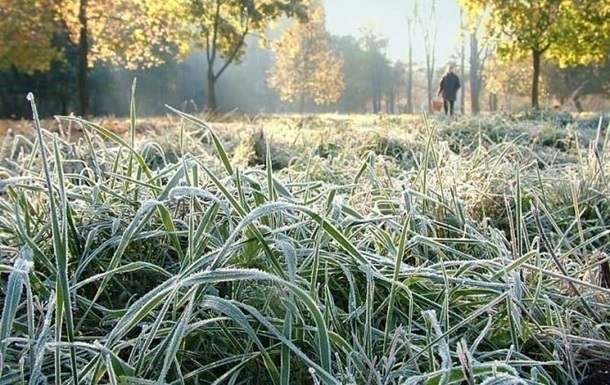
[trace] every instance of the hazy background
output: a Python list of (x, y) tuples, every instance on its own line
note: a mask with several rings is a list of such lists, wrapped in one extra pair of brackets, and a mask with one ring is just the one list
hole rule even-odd
[[(388, 38), (388, 58), (395, 60), (407, 61), (407, 17), (412, 14), (413, 6), (413, 0), (325, 0), (327, 19), (327, 27), (330, 33), (338, 35), (358, 35), (360, 27), (368, 25)], [(437, 46), (437, 53), (438, 63), (442, 65), (457, 53), (456, 49), (460, 43), (460, 10), (457, 0), (436, 0), (436, 20), (428, 20), (431, 25), (436, 23), (438, 27)], [(413, 59), (417, 62), (423, 62), (425, 58), (423, 39), (416, 37), (413, 42)], [(421, 30), (420, 26), (415, 26), (415, 31), (418, 35)]]
[[(327, 35), (322, 31), (329, 52), (340, 59), (345, 88), (339, 100), (329, 104), (317, 105), (310, 99), (302, 111), (306, 113), (419, 113), (430, 106), (447, 63), (453, 62), (462, 81), (456, 107), (462, 113), (524, 110), (531, 104), (532, 65), (530, 60), (503, 62), (475, 43), (480, 37), (461, 30), (459, 0), (436, 0), (432, 19), (430, 11), (432, 0), (322, 0), (325, 7)], [(210, 110), (206, 75), (208, 65), (203, 51), (199, 50), (180, 60), (170, 57), (161, 65), (150, 69), (131, 70), (99, 61), (88, 70), (89, 97), (82, 97), (90, 103), (89, 115), (122, 117), (128, 115), (133, 79), (137, 78), (136, 102), (139, 116), (159, 116), (167, 113), (166, 104), (194, 114)], [(44, 116), (79, 112), (78, 47), (60, 31), (55, 44), (65, 52), (65, 60), (52, 62), (49, 71), (24, 72), (0, 62), (0, 118), (18, 119), (31, 117), (30, 108), (24, 97), (29, 91), (35, 94), (40, 113)], [(270, 86), (270, 78), (278, 61), (271, 44), (259, 44), (258, 37), (248, 36), (246, 40), (245, 57), (229, 65), (215, 85), (219, 111), (238, 114), (268, 114), (301, 112), (296, 103), (281, 100), (277, 88)], [(578, 65), (563, 69), (554, 61), (543, 60), (540, 78), (541, 106), (596, 111), (610, 108), (610, 60), (603, 66)], [(266, 32), (268, 40), (277, 40), (294, 22), (282, 18), (278, 28)], [(431, 34), (430, 49), (434, 48), (434, 62), (430, 69), (426, 65), (424, 29)], [(413, 22), (411, 42), (408, 33), (408, 18), (413, 18), (414, 3), (419, 5), (420, 20)], [(0, 35), (7, 39), (0, 44), (16, 40), (0, 28)], [(409, 44), (413, 49), (413, 64), (409, 65), (408, 56)], [(215, 70), (225, 64), (219, 59), (214, 65)], [(326, 93), (330, 90), (328, 80), (323, 86)], [(321, 41), (315, 41), (315, 47), (320, 52)], [(370, 36), (377, 44), (368, 45)]]

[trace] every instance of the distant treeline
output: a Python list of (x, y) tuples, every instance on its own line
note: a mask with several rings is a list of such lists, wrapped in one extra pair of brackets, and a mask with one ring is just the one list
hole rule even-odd
[[(167, 113), (166, 104), (192, 112), (206, 111), (208, 98), (206, 83), (207, 63), (201, 51), (180, 62), (173, 60), (153, 68), (132, 71), (109, 65), (96, 65), (89, 71), (90, 103), (89, 114), (99, 116), (124, 116), (128, 114), (133, 78), (137, 79), (136, 99), (139, 115), (158, 115)], [(340, 111), (346, 113), (364, 112), (383, 109), (384, 112), (403, 112), (406, 89), (405, 64), (398, 62), (392, 64), (383, 51), (383, 40), (379, 39), (379, 46), (374, 48), (375, 52), (368, 52), (354, 36), (344, 36), (331, 38), (332, 47), (342, 58), (345, 77), (345, 91), (338, 102), (323, 106), (307, 103), (306, 112)], [(69, 60), (53, 62), (49, 71), (28, 74), (12, 69), (0, 71), (0, 118), (26, 118), (32, 115), (24, 96), (30, 91), (35, 94), (41, 116), (76, 113), (78, 109), (77, 70), (75, 61)], [(247, 114), (293, 112), (298, 108), (292, 104), (281, 101), (277, 92), (268, 85), (268, 76), (274, 60), (272, 51), (260, 47), (255, 38), (249, 38), (243, 62), (229, 66), (217, 84), (218, 108), (222, 111), (236, 111)], [(419, 80), (421, 87), (421, 96), (424, 97), (424, 77)]]
[[(206, 108), (207, 93), (205, 80), (207, 65), (201, 54), (194, 54), (182, 62), (171, 61), (154, 68), (132, 71), (109, 65), (97, 65), (92, 68), (89, 75), (90, 87), (90, 114), (98, 116), (124, 116), (128, 114), (133, 80), (137, 78), (136, 99), (139, 115), (157, 115), (167, 113), (166, 104), (192, 112), (200, 112)], [(32, 117), (25, 97), (28, 92), (34, 92), (42, 116), (76, 113), (78, 104), (77, 81), (77, 71), (73, 61), (61, 63), (55, 61), (49, 71), (27, 74), (13, 69), (0, 71), (0, 118), (15, 118)], [(240, 65), (229, 67), (225, 75), (219, 80), (218, 95), (221, 108), (227, 110), (237, 109), (245, 113), (271, 112), (275, 110), (279, 102), (277, 94), (266, 86), (266, 70), (272, 57), (263, 50), (253, 45), (246, 61)]]

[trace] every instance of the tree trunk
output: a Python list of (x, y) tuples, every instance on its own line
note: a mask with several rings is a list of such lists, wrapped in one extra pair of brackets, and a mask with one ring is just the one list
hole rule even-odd
[(434, 69), (431, 64), (429, 60), (427, 58), (427, 71), (426, 69), (427, 77), (427, 104), (429, 109), (430, 107), (432, 102), (433, 94), (433, 81)]
[[(418, 13), (417, 9), (414, 9), (414, 14), (420, 26), (422, 31), (426, 61), (427, 93), (427, 104), (428, 108), (431, 108), (432, 99), (436, 89), (433, 90), (433, 82), (434, 78), (436, 41), (438, 29), (436, 23), (432, 23), (429, 21), (436, 18), (436, 0), (426, 0), (430, 5), (430, 13), (425, 21), (421, 14)], [(434, 34), (430, 37), (430, 27), (433, 26), (432, 32)], [(415, 2), (416, 6), (419, 3)]]
[(299, 114), (301, 117), (302, 120), (303, 118), (305, 107), (305, 91), (302, 91), (299, 97)]
[[(461, 50), (461, 56), (460, 75), (462, 86), (460, 92), (460, 112), (463, 116), (465, 113), (465, 84), (466, 86), (465, 77), (465, 41), (466, 40), (462, 39)], [(463, 12), (460, 8), (460, 26), (462, 31), (464, 31)]]
[(208, 101), (208, 108), (212, 113), (216, 113), (218, 108), (216, 94), (216, 90), (215, 88), (217, 79), (214, 73), (212, 65), (209, 65), (207, 72), (207, 79)]
[(480, 92), (481, 88), (480, 65), (480, 61), (478, 44), (478, 40), (475, 34), (473, 32), (470, 36), (470, 92), (471, 114), (475, 115), (480, 112)]
[(573, 98), (573, 102), (575, 107), (576, 108), (578, 113), (580, 113), (584, 112), (584, 109), (582, 104), (580, 100), (580, 95), (579, 97), (578, 95)]
[(413, 42), (412, 44), (411, 22), (411, 18), (408, 21), (408, 32), (409, 36), (408, 57), (407, 94), (406, 114), (413, 114), (413, 67), (412, 50)]
[(87, 115), (89, 111), (89, 96), (88, 73), (88, 54), (89, 48), (88, 37), (87, 12), (88, 0), (80, 0), (79, 5), (79, 21), (80, 25), (78, 49), (78, 88), (79, 108), (79, 112), (81, 116)]
[(533, 109), (539, 109), (539, 100), (538, 100), (540, 69), (540, 65), (542, 53), (541, 51), (534, 50), (532, 51), (533, 59), (533, 74), (531, 94), (531, 104)]
[(494, 93), (490, 93), (489, 96), (489, 108), (490, 112), (494, 112), (497, 111), (497, 95)]

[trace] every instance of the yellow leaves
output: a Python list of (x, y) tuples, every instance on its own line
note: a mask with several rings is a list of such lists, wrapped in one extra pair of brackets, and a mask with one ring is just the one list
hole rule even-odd
[[(164, 5), (162, 1), (120, 0), (97, 0), (88, 2), (87, 15), (87, 23), (90, 39), (90, 62), (103, 61), (133, 69), (161, 64), (166, 58), (167, 46), (173, 36), (173, 27), (169, 24), (174, 18), (171, 13), (174, 9), (168, 6), (175, 2)], [(77, 3), (82, 0), (63, 0), (64, 13), (62, 15), (73, 37), (78, 35), (80, 24), (73, 11), (78, 10)]]
[[(488, 91), (501, 95), (513, 95), (526, 96), (531, 94), (531, 84), (533, 73), (533, 68), (531, 62), (528, 58), (517, 60), (503, 61), (497, 58), (491, 58), (486, 66), (484, 76), (485, 84)], [(545, 79), (541, 77), (539, 93), (544, 96), (548, 95), (548, 87)]]
[(274, 44), (273, 49), (276, 55), (276, 63), (269, 73), (269, 82), (272, 87), (277, 89), (282, 100), (291, 102), (308, 98), (312, 99), (316, 104), (327, 104), (337, 101), (341, 96), (345, 86), (342, 70), (342, 61), (330, 51), (329, 38), (324, 25), (324, 9), (320, 3), (309, 14), (309, 23), (295, 23), (285, 31), (280, 40)]
[(546, 51), (547, 57), (555, 58), (563, 65), (595, 63), (605, 60), (610, 46), (610, 0), (526, 0), (516, 1), (494, 0), (459, 0), (461, 4), (467, 12), (471, 21), (484, 19), (487, 35), (496, 39), (496, 52), (504, 57), (519, 58), (529, 55), (533, 49), (542, 52)]
[(52, 46), (53, 33), (56, 27), (52, 14), (37, 12), (37, 8), (48, 6), (45, 0), (0, 0), (0, 68), (8, 68), (13, 66), (22, 71), (29, 73), (40, 70), (48, 70), (51, 61), (60, 57), (62, 52)]

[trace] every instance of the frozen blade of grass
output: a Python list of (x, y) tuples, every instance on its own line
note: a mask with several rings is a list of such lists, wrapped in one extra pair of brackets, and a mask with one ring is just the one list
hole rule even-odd
[[(534, 219), (543, 244), (559, 271), (566, 277), (571, 277), (555, 253), (554, 249), (547, 236), (541, 222), (539, 209), (538, 211), (537, 207), (534, 211)], [(571, 280), (566, 280), (571, 288), (583, 305), (589, 315), (595, 320), (597, 324), (601, 324), (602, 322), (597, 313), (595, 313), (589, 304), (582, 295), (580, 291)]]
[[(132, 84), (130, 101), (129, 114), (129, 123), (130, 145), (131, 148), (135, 148), (136, 122), (136, 116), (135, 95), (137, 80), (134, 76)], [(133, 154), (134, 153), (130, 152), (128, 160), (127, 172), (127, 176), (131, 177), (131, 173), (133, 172)]]
[(51, 331), (51, 327), (53, 315), (55, 308), (55, 293), (52, 292), (48, 301), (46, 312), (38, 337), (34, 343), (32, 354), (34, 358), (34, 362), (31, 364), (29, 385), (37, 385), (42, 382), (43, 384), (47, 381), (41, 370), (46, 347), (47, 343), (53, 340)]
[(213, 362), (204, 365), (184, 375), (182, 379), (171, 382), (170, 385), (180, 385), (185, 382), (182, 380), (188, 381), (195, 377), (196, 377), (212, 370), (226, 365), (232, 368), (236, 367), (251, 361), (262, 355), (258, 352), (253, 352), (251, 353), (246, 353), (242, 355), (238, 356), (234, 356), (223, 358)]
[(260, 353), (262, 354), (265, 365), (275, 385), (276, 384), (281, 384), (280, 373), (277, 368), (277, 367), (269, 355), (267, 350), (258, 337), (257, 333), (253, 329), (248, 320), (240, 310), (234, 304), (229, 301), (216, 297), (205, 296), (199, 305), (204, 309), (212, 309), (225, 315), (234, 322), (238, 324), (259, 349)]
[[(253, 358), (248, 358), (250, 359), (243, 359), (239, 364), (235, 365), (230, 369), (223, 374), (210, 385), (218, 385), (223, 383), (227, 378), (231, 377), (235, 378), (241, 371), (252, 359)], [(234, 384), (235, 382), (230, 380), (226, 383), (230, 384)]]
[[(140, 208), (136, 213), (131, 223), (128, 225), (120, 239), (120, 241), (106, 269), (113, 270), (118, 267), (122, 257), (128, 245), (147, 223), (152, 216), (159, 203), (155, 201), (149, 201), (143, 203)], [(94, 297), (93, 302), (97, 300), (107, 285), (110, 277), (104, 277)]]
[(466, 339), (462, 338), (457, 345), (457, 353), (465, 379), (469, 385), (477, 385), (474, 378), (473, 367), (473, 362), (474, 360), (467, 346)]
[[(24, 285), (29, 285), (28, 275), (34, 266), (33, 257), (33, 253), (30, 248), (26, 247), (20, 251), (13, 267), (10, 272), (6, 289), (6, 294), (4, 298), (4, 304), (0, 321), (0, 355), (6, 358), (7, 346), (6, 340), (10, 335), (11, 330), (21, 298), (23, 291)], [(0, 376), (4, 368), (0, 366)]]
[[(108, 349), (98, 341), (94, 340), (92, 343), (82, 342), (54, 342), (49, 343), (49, 347), (64, 348), (66, 347), (74, 349), (78, 348), (79, 349), (102, 357), (105, 362), (108, 371), (114, 374), (115, 378), (126, 375), (130, 376), (135, 373), (134, 368), (125, 361), (110, 349)], [(100, 377), (95, 379), (99, 381)]]
[[(290, 351), (289, 347), (285, 344), (283, 344), (281, 349), (280, 368), (280, 385), (290, 385), (290, 370), (291, 366), (290, 359)], [(284, 317), (283, 330), (282, 330), (284, 337), (288, 340), (292, 340), (292, 323), (293, 321), (292, 310), (288, 308)]]
[[(243, 308), (251, 314), (277, 338), (285, 345), (289, 347), (295, 354), (311, 367), (315, 369), (325, 383), (329, 384), (338, 385), (339, 383), (329, 370), (331, 368), (325, 366), (324, 357), (325, 352), (321, 351), (318, 352), (323, 365), (319, 365), (310, 358), (295, 345), (292, 341), (285, 338), (283, 334), (278, 331), (256, 308), (245, 304), (237, 303), (236, 305)], [(318, 332), (322, 333), (326, 333), (328, 332), (326, 328), (322, 329), (319, 328), (320, 323), (318, 325)], [(296, 294), (296, 291), (292, 290), (292, 292)], [(300, 298), (300, 294), (296, 296)], [(291, 287), (296, 289), (296, 286)], [(218, 300), (225, 301), (218, 298)], [(304, 304), (309, 308), (306, 303)]]
[(185, 264), (184, 256), (185, 256), (179, 239), (176, 233), (177, 233), (171, 214), (164, 204), (160, 203), (157, 206), (157, 210), (161, 219), (165, 231), (178, 257), (182, 264)]
[(191, 165), (190, 162), (185, 164), (181, 167), (175, 172), (173, 174), (166, 183), (163, 189), (157, 197), (158, 200), (163, 201), (168, 198), (171, 194), (173, 189), (179, 187), (182, 180), (187, 177), (189, 171), (192, 167), (192, 163)]
[(247, 228), (251, 228), (260, 244), (265, 250), (266, 254), (269, 258), (272, 265), (279, 276), (284, 276), (285, 274), (277, 258), (270, 250), (268, 245), (260, 231), (253, 223), (257, 220), (272, 214), (283, 209), (287, 209), (291, 205), (281, 204), (269, 204), (267, 205), (261, 206), (253, 210), (248, 214), (244, 216), (242, 220), (236, 227), (233, 232), (226, 241), (225, 244), (208, 267), (208, 269), (213, 269), (224, 264), (224, 260), (227, 255), (230, 248), (234, 246), (234, 243), (238, 235)]
[(201, 162), (199, 160), (199, 164), (214, 184), (220, 191), (225, 198), (237, 212), (242, 218), (248, 213), (241, 205), (237, 199), (230, 193), (226, 187), (217, 177), (214, 172), (213, 172), (208, 168)]
[(473, 320), (479, 316), (483, 314), (491, 311), (495, 306), (504, 301), (509, 294), (510, 293), (506, 292), (500, 295), (496, 298), (491, 301), (486, 305), (474, 311), (457, 323), (452, 327), (436, 338), (428, 343), (419, 353), (415, 353), (413, 357), (408, 360), (409, 363), (427, 351), (438, 343), (443, 339), (450, 335), (454, 334), (460, 328), (465, 326), (469, 324)]
[(144, 295), (130, 306), (108, 335), (105, 346), (111, 346), (119, 340), (124, 337), (125, 334), (134, 327), (143, 319), (160, 303), (161, 303), (176, 284), (176, 281), (180, 278), (177, 275), (172, 277)]
[(229, 158), (219, 138), (213, 129), (205, 122), (193, 116), (187, 114), (172, 107), (168, 105), (165, 105), (166, 108), (180, 116), (185, 119), (201, 127), (206, 129), (210, 134), (214, 143), (214, 145), (225, 169), (229, 175), (234, 175), (234, 170)]
[[(183, 277), (180, 281), (181, 285), (188, 286), (197, 284), (225, 282), (243, 280), (266, 281), (273, 282), (290, 290), (306, 307), (311, 314), (318, 329), (318, 352), (321, 362), (321, 368), (328, 373), (331, 373), (331, 354), (328, 330), (325, 322), (316, 302), (302, 289), (296, 285), (271, 274), (256, 270), (240, 269), (217, 269), (212, 271), (206, 271)], [(278, 338), (283, 339), (282, 334), (278, 332)]]
[(230, 209), (226, 202), (221, 199), (221, 197), (217, 196), (202, 188), (197, 187), (181, 186), (173, 187), (169, 192), (167, 199), (174, 200), (179, 200), (185, 197), (198, 197), (203, 199), (212, 201), (220, 206), (223, 210), (226, 215), (230, 217)]
[(167, 339), (169, 342), (165, 350), (165, 355), (162, 368), (157, 381), (158, 385), (165, 383), (165, 378), (170, 369), (171, 365), (175, 359), (179, 349), (180, 344), (185, 335), (187, 325), (192, 315), (195, 300), (197, 292), (193, 289), (187, 296), (188, 300), (188, 304), (182, 313), (176, 326), (173, 327)]
[[(223, 263), (223, 259), (227, 253), (230, 247), (232, 247), (236, 238), (239, 233), (256, 220), (260, 218), (277, 212), (288, 211), (299, 211), (304, 213), (310, 217), (315, 221), (352, 256), (357, 260), (364, 265), (368, 264), (357, 248), (339, 231), (327, 221), (314, 211), (307, 207), (286, 203), (272, 203), (258, 207), (245, 217), (235, 229), (231, 236), (227, 240), (225, 244), (210, 267), (213, 268)], [(274, 265), (282, 271), (276, 258), (272, 255), (272, 261)]]
[(533, 257), (537, 255), (537, 250), (532, 250), (522, 255), (517, 259), (514, 260), (503, 269), (494, 274), (489, 280), (493, 281), (497, 280), (500, 276), (511, 273), (516, 271), (524, 265)]
[(131, 200), (127, 195), (127, 192), (123, 192), (111, 190), (104, 190), (109, 194), (111, 194), (120, 201), (130, 202), (134, 206), (138, 206), (141, 201), (139, 196), (139, 192), (141, 188), (145, 188), (149, 191), (156, 193), (162, 190), (161, 188), (152, 183), (153, 179), (145, 181), (135, 178), (130, 177), (113, 172), (107, 174), (112, 180), (113, 182), (120, 181), (126, 182), (124, 187), (134, 193)]
[[(54, 248), (57, 265), (58, 277), (56, 288), (58, 308), (56, 314), (62, 314), (65, 318), (66, 330), (68, 342), (72, 343), (75, 339), (75, 330), (73, 318), (71, 295), (69, 285), (68, 268), (69, 250), (68, 245), (69, 239), (68, 234), (69, 218), (66, 194), (65, 189), (66, 183), (64, 178), (64, 174), (60, 150), (58, 146), (57, 137), (54, 137), (54, 143), (55, 169), (58, 181), (58, 190), (60, 201), (59, 212), (54, 214), (54, 210), (52, 208), (51, 217), (52, 222), (58, 222), (52, 226), (54, 242)], [(71, 364), (72, 377), (73, 381), (77, 381), (77, 368), (76, 353), (74, 347), (69, 347)], [(51, 185), (49, 188), (49, 197), (51, 203), (54, 200)], [(56, 323), (56, 333), (60, 334), (61, 339), (61, 322), (59, 322), (59, 328)], [(60, 230), (55, 234), (55, 229)]]
[(190, 255), (190, 263), (193, 264), (195, 260), (196, 256), (203, 254), (203, 253), (210, 241), (210, 237), (206, 235), (214, 224), (214, 220), (220, 209), (220, 203), (213, 202), (204, 213), (202, 218), (193, 236), (189, 240), (192, 244), (189, 249)]
[(429, 310), (422, 313), (427, 325), (428, 323), (435, 336), (435, 341), (438, 341), (438, 353), (441, 358), (441, 369), (442, 373), (438, 383), (445, 385), (449, 383), (449, 374), (452, 364), (449, 347), (447, 340), (447, 335), (443, 335), (441, 328), (437, 319), (435, 311)]
[[(55, 253), (57, 274), (56, 289), (57, 296), (56, 327), (55, 335), (56, 341), (61, 341), (62, 335), (63, 318), (65, 317), (68, 342), (74, 342), (74, 329), (68, 279), (67, 231), (66, 214), (66, 200), (64, 188), (65, 182), (63, 178), (63, 172), (61, 158), (56, 139), (54, 143), (55, 166), (58, 178), (60, 201), (60, 213), (56, 206), (55, 195), (52, 178), (43, 138), (43, 132), (33, 94), (29, 93), (27, 97), (32, 109), (34, 123), (40, 147), (40, 153), (47, 189), (52, 229), (53, 247)], [(78, 382), (76, 355), (73, 347), (70, 347), (71, 372), (73, 381)], [(55, 353), (55, 373), (57, 381), (61, 384), (61, 370), (60, 351), (58, 348)]]
[(114, 269), (103, 272), (92, 276), (84, 280), (79, 281), (79, 282), (71, 287), (71, 290), (78, 290), (90, 283), (97, 281), (106, 277), (115, 275), (140, 271), (149, 271), (157, 273), (162, 276), (167, 278), (171, 278), (173, 276), (169, 272), (162, 268), (154, 264), (146, 262), (140, 261), (132, 262), (118, 267)]
[(390, 298), (388, 304), (388, 309), (386, 313), (386, 321), (383, 340), (383, 350), (386, 351), (388, 339), (393, 326), (393, 316), (395, 311), (394, 307), (394, 303), (396, 300), (396, 290), (398, 289), (395, 283), (397, 281), (400, 274), (400, 270), (402, 265), (402, 260), (405, 254), (407, 245), (407, 235), (409, 231), (411, 219), (411, 214), (408, 212), (403, 224), (398, 243), (398, 249), (396, 252), (394, 263), (394, 273), (392, 277), (392, 285), (390, 289)]
[(241, 205), (244, 209), (245, 213), (246, 212), (252, 211), (247, 201), (246, 195), (244, 191), (244, 188), (242, 179), (241, 175), (239, 168), (235, 168), (234, 182), (238, 198)]
[(481, 385), (526, 385), (529, 383), (521, 378), (515, 376), (507, 375), (501, 375), (499, 376), (490, 378), (481, 383)]
[(365, 265), (366, 283), (365, 311), (364, 338), (364, 348), (366, 357), (373, 357), (373, 313), (375, 310), (374, 302), (375, 284), (370, 266), (371, 265)]
[(369, 168), (369, 158), (362, 163), (362, 164), (359, 170), (356, 174), (353, 180), (352, 185), (353, 186), (351, 190), (350, 195), (353, 197), (355, 195), (360, 179)]
[(270, 147), (269, 142), (266, 142), (266, 152), (265, 163), (267, 178), (267, 187), (270, 201), (277, 201), (277, 192), (275, 189), (273, 174), (272, 166), (271, 151)]
[[(88, 157), (92, 162), (95, 175), (97, 181), (102, 180), (103, 176), (102, 168), (101, 168), (99, 160), (100, 160), (96, 150), (93, 144), (90, 132), (83, 127), (85, 126), (81, 123), (78, 124), (83, 134), (88, 152)], [(62, 122), (56, 115), (55, 119), (60, 123)]]
[(166, 339), (156, 350), (156, 354), (151, 357), (148, 352), (150, 347), (153, 342), (159, 335), (159, 331), (169, 311), (171, 305), (178, 306), (180, 305), (175, 302), (178, 302), (177, 294), (180, 288), (180, 285), (175, 285), (167, 295), (168, 300), (164, 301), (160, 310), (154, 314), (155, 318), (152, 324), (146, 332), (147, 336), (139, 348), (139, 359), (136, 365), (136, 371), (139, 373), (145, 371), (145, 364), (148, 364), (148, 371), (155, 370), (159, 365), (164, 354), (166, 347), (171, 340)]
[[(460, 383), (465, 380), (461, 368), (451, 368), (447, 370), (442, 369), (418, 376), (413, 376), (400, 383), (402, 385), (418, 385), (424, 383), (427, 385), (438, 385), (442, 384), (441, 379), (443, 377), (448, 378), (448, 383), (453, 384)], [(475, 377), (489, 377), (488, 380), (498, 378), (510, 377), (512, 379), (520, 380), (517, 371), (509, 365), (495, 362), (493, 363), (488, 363), (478, 364), (472, 368)], [(525, 382), (518, 382), (515, 384), (529, 384)], [(486, 382), (482, 381), (481, 385)]]
[(79, 118), (71, 116), (57, 116), (58, 120), (72, 122), (82, 125), (83, 129), (87, 127), (92, 129), (96, 132), (103, 138), (112, 142), (122, 147), (126, 148), (133, 157), (140, 168), (149, 179), (153, 179), (153, 174), (143, 158), (136, 149), (123, 140), (119, 135), (108, 129), (98, 124)]

